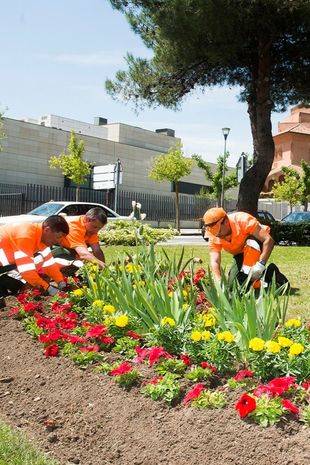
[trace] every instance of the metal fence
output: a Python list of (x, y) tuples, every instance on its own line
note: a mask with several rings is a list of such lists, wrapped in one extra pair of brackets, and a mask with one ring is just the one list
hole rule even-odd
[[(75, 201), (76, 192), (76, 188), (35, 185), (30, 184), (24, 185), (0, 184), (0, 216), (15, 215), (28, 212), (40, 205), (51, 200), (58, 201)], [(167, 195), (161, 195), (144, 192), (126, 191), (120, 190), (118, 195), (117, 212), (122, 215), (129, 215), (132, 210), (132, 201), (134, 200), (141, 203), (143, 212), (147, 214), (147, 219), (153, 221), (175, 221), (175, 202), (174, 193)], [(206, 209), (214, 205), (214, 201), (199, 198), (193, 195), (180, 195), (180, 220), (196, 220), (201, 218)], [(114, 207), (114, 192), (104, 191), (82, 188), (80, 190), (79, 201), (83, 202), (102, 203), (113, 209)], [(236, 209), (236, 201), (226, 201), (226, 209), (231, 210)]]

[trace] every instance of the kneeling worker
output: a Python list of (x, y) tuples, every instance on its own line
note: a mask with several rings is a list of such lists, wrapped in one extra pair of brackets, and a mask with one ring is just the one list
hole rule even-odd
[[(51, 253), (50, 246), (59, 243), (60, 240), (67, 235), (69, 231), (69, 227), (65, 219), (60, 216), (54, 215), (47, 218), (43, 223), (19, 224), (4, 225), (0, 227), (0, 307), (4, 305), (4, 297), (15, 293), (26, 283), (44, 290), (50, 295), (54, 295), (60, 290), (64, 289), (66, 285), (62, 274)], [(52, 286), (39, 275), (37, 271), (42, 271), (49, 277), (58, 284), (58, 287)], [(20, 279), (15, 279), (9, 274), (16, 269)]]
[[(98, 233), (107, 223), (107, 216), (101, 207), (96, 207), (89, 210), (86, 214), (68, 219), (69, 229), (69, 234), (59, 242), (63, 248), (54, 249), (53, 254), (57, 263), (63, 267), (72, 265), (76, 269), (75, 265), (79, 266), (78, 260), (89, 261), (99, 265), (102, 269), (105, 265), (105, 258), (100, 246), (99, 241)], [(87, 250), (90, 246), (91, 251)]]
[(274, 241), (271, 236), (269, 226), (261, 225), (256, 218), (249, 214), (244, 212), (234, 212), (229, 214), (222, 208), (215, 207), (207, 210), (203, 217), (206, 230), (205, 237), (209, 237), (210, 259), (210, 265), (215, 278), (221, 279), (221, 251), (224, 250), (233, 255), (235, 260), (235, 273), (232, 268), (230, 275), (230, 280), (235, 279), (242, 283), (250, 276), (255, 288), (260, 286), (260, 278), (265, 274), (264, 278), (266, 283), (270, 284), (274, 275), (277, 285), (282, 285), (288, 282), (286, 277), (280, 273), (276, 265), (271, 264), (266, 268), (266, 264), (270, 256), (274, 246)]

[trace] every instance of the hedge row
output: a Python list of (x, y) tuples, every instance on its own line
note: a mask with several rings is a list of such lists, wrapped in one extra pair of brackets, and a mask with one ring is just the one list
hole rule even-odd
[(291, 224), (287, 223), (276, 223), (271, 226), (271, 234), (276, 243), (294, 244), (301, 245), (305, 246), (310, 245), (310, 225), (308, 221), (308, 223), (304, 222), (304, 223)]

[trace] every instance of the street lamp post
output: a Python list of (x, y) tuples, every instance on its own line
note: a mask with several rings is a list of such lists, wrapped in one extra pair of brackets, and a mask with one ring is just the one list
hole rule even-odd
[(226, 153), (226, 141), (230, 131), (230, 128), (226, 127), (221, 129), (224, 137), (224, 151), (223, 164), (222, 181), (221, 200), (221, 207), (224, 208), (224, 187), (225, 171)]

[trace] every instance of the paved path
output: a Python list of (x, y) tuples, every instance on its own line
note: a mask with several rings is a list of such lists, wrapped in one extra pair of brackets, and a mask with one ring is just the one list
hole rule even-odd
[(165, 242), (159, 242), (158, 245), (163, 245), (167, 246), (171, 245), (175, 246), (178, 245), (183, 246), (187, 245), (198, 246), (207, 246), (207, 242), (203, 239), (201, 235), (192, 235), (188, 236), (176, 236), (173, 238)]

